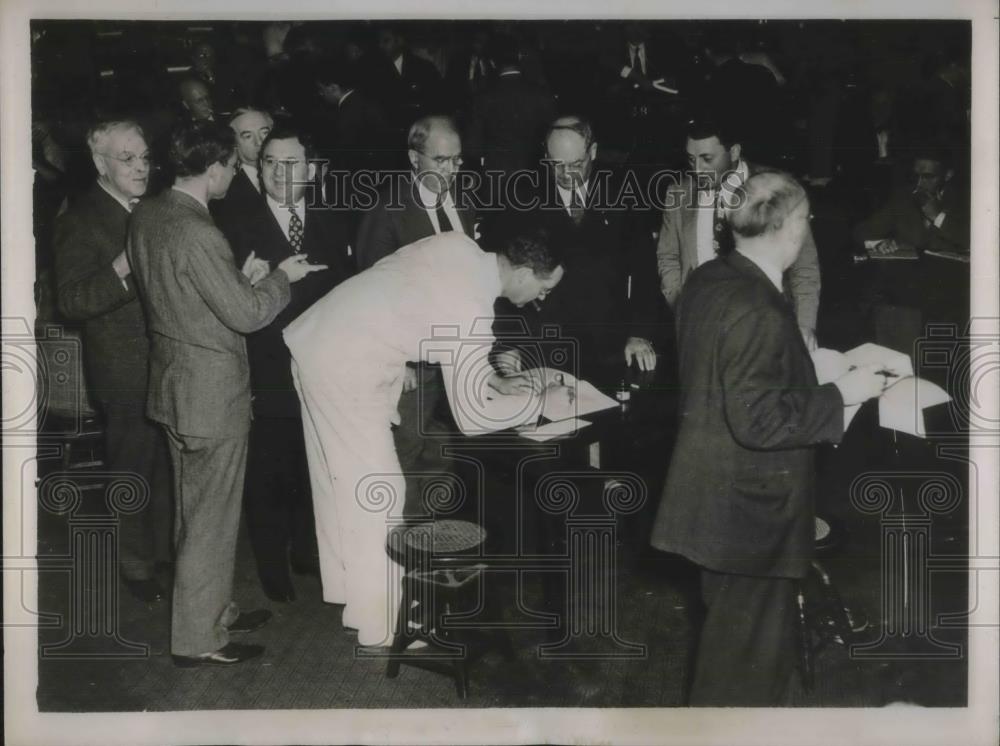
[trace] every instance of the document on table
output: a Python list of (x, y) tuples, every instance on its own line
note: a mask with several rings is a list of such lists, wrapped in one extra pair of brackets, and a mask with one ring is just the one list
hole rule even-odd
[(518, 428), (520, 436), (538, 442), (544, 442), (560, 436), (573, 434), (579, 430), (590, 425), (590, 422), (576, 418), (571, 418), (537, 426), (529, 425)]
[(914, 247), (908, 246), (904, 248), (899, 248), (895, 252), (883, 254), (875, 250), (875, 247), (883, 242), (883, 240), (870, 240), (864, 242), (864, 247), (866, 252), (870, 259), (879, 260), (917, 260), (919, 257)]
[[(855, 366), (877, 363), (898, 374), (898, 378), (879, 396), (879, 423), (881, 427), (908, 433), (920, 437), (927, 437), (922, 413), (923, 409), (950, 401), (949, 395), (938, 386), (926, 380), (915, 377), (911, 361), (908, 355), (873, 343), (866, 343), (845, 353), (823, 348), (815, 350), (812, 355), (818, 382), (822, 385), (838, 379)], [(845, 432), (861, 405), (845, 406), (844, 417)]]

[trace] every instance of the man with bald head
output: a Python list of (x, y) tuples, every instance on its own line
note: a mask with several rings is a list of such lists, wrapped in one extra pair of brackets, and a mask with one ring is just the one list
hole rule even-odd
[[(409, 131), (407, 141), (411, 174), (407, 179), (388, 185), (380, 194), (378, 204), (363, 217), (358, 233), (356, 257), (359, 270), (365, 270), (402, 247), (433, 235), (455, 231), (474, 237), (474, 212), (471, 206), (459, 202), (454, 188), (456, 176), (462, 164), (462, 143), (454, 121), (446, 116), (428, 116), (415, 121)], [(449, 471), (449, 467), (440, 454), (439, 444), (428, 433), (442, 434), (454, 429), (443, 423), (436, 413), (443, 389), (437, 367), (421, 363), (409, 366), (399, 404), (400, 424), (394, 431), (396, 447), (404, 472), (408, 473), (406, 498), (408, 514), (419, 510), (424, 481), (412, 474)]]
[(145, 320), (125, 253), (127, 227), (133, 205), (146, 193), (150, 172), (150, 155), (142, 129), (132, 121), (106, 121), (93, 126), (86, 139), (97, 171), (97, 182), (59, 218), (54, 234), (58, 307), (66, 318), (83, 324), (83, 347), (90, 395), (99, 404), (105, 419), (105, 459), (109, 471), (137, 475), (150, 486), (146, 506), (134, 515), (122, 515), (118, 524), (119, 558), (123, 580), (131, 593), (144, 602), (159, 600), (165, 595), (154, 575), (155, 560), (169, 560), (170, 476), (166, 445), (158, 428), (151, 424), (144, 416), (149, 354)]
[(248, 214), (260, 208), (262, 201), (258, 159), (261, 145), (273, 127), (273, 119), (269, 113), (251, 106), (240, 106), (233, 111), (229, 119), (229, 125), (235, 134), (238, 162), (236, 174), (225, 197), (210, 203), (210, 210), (216, 221), (224, 231), (229, 224), (243, 221)]
[(211, 93), (208, 85), (198, 77), (191, 76), (183, 78), (178, 85), (181, 106), (189, 119), (195, 121), (211, 121), (215, 118)]
[(843, 408), (880, 395), (887, 385), (886, 364), (860, 366), (834, 382), (820, 387), (792, 305), (782, 295), (782, 278), (809, 238), (809, 203), (803, 188), (788, 175), (769, 171), (749, 177), (738, 190), (729, 217), (736, 250), (696, 268), (686, 282), (676, 310), (680, 364), (680, 425), (651, 539), (655, 548), (683, 555), (701, 567), (702, 597), (707, 609), (696, 656), (690, 704), (701, 706), (779, 706), (788, 703), (796, 658), (794, 584), (807, 573), (814, 546), (814, 444), (839, 442), (844, 432)]
[[(633, 222), (614, 204), (617, 183), (610, 172), (596, 168), (598, 145), (591, 124), (580, 116), (564, 116), (551, 123), (545, 138), (545, 155), (536, 190), (534, 185), (516, 192), (506, 214), (494, 219), (492, 229), (504, 230), (503, 225), (527, 208), (562, 241), (567, 258), (567, 277), (539, 308), (504, 309), (504, 313), (521, 315), (533, 335), (540, 334), (542, 327), (558, 327), (567, 347), (561, 354), (554, 344), (547, 349), (554, 356), (567, 360), (579, 360), (580, 369), (569, 372), (606, 383), (618, 383), (626, 364), (636, 362), (643, 371), (655, 368), (656, 356), (652, 340), (654, 333), (648, 311), (630, 303), (628, 278), (635, 268)], [(540, 364), (561, 366), (555, 360), (535, 361), (522, 360), (515, 347), (503, 356), (503, 364), (516, 370)]]

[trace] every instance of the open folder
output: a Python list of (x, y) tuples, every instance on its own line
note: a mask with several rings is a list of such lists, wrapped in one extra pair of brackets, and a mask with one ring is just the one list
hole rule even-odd
[[(834, 381), (844, 375), (853, 367), (874, 363), (882, 365), (898, 374), (898, 378), (879, 396), (879, 425), (884, 428), (904, 432), (919, 437), (927, 437), (923, 416), (923, 409), (950, 401), (950, 396), (937, 385), (915, 376), (909, 355), (872, 343), (866, 343), (845, 353), (823, 348), (815, 350), (812, 355), (818, 381), (821, 385)], [(845, 432), (861, 405), (845, 406), (844, 415)]]

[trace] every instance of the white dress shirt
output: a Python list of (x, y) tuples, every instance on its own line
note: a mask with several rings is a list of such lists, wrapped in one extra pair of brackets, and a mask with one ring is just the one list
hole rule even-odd
[(252, 165), (243, 163), (241, 167), (243, 171), (256, 191), (260, 194), (259, 172), (258, 168)]
[[(572, 202), (571, 190), (565, 189), (556, 181), (556, 187), (562, 203), (568, 215), (572, 216), (571, 208)], [(580, 206), (585, 208), (587, 204), (587, 196), (589, 189), (589, 180), (577, 186), (576, 191), (580, 201)]]
[(450, 192), (446, 192), (443, 197), (426, 187), (423, 181), (418, 181), (418, 194), (421, 205), (427, 213), (436, 235), (442, 233), (435, 208), (441, 199), (445, 213), (452, 225), (452, 231), (464, 232), (464, 228), (459, 216)]

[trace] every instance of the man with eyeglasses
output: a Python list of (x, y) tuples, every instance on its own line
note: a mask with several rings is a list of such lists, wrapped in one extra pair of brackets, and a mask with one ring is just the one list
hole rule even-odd
[(142, 129), (133, 121), (103, 121), (91, 128), (86, 139), (97, 171), (97, 182), (73, 203), (56, 224), (54, 245), (58, 305), (65, 318), (83, 324), (83, 347), (89, 392), (104, 414), (106, 469), (140, 477), (149, 487), (148, 502), (138, 513), (118, 516), (119, 568), (126, 587), (138, 599), (148, 603), (162, 599), (165, 594), (155, 576), (156, 562), (170, 560), (170, 469), (163, 435), (144, 415), (149, 350), (145, 319), (125, 252), (127, 226), (133, 206), (146, 192), (150, 173), (149, 152)]
[[(459, 193), (454, 190), (456, 178), (462, 164), (462, 143), (454, 121), (445, 116), (429, 116), (417, 120), (410, 128), (408, 139), (408, 157), (411, 167), (410, 178), (388, 185), (380, 195), (378, 204), (366, 214), (360, 225), (357, 242), (357, 262), (359, 270), (365, 270), (400, 248), (430, 236), (455, 231), (475, 239), (473, 207), (459, 201)], [(416, 473), (446, 472), (450, 470), (440, 451), (436, 436), (455, 430), (436, 414), (443, 389), (436, 366), (416, 365), (409, 366), (399, 407), (401, 422), (395, 430), (396, 446), (407, 479), (407, 513), (418, 510), (425, 480), (412, 475)]]
[(228, 214), (217, 222), (230, 243), (238, 266), (252, 256), (273, 266), (294, 255), (306, 256), (310, 262), (330, 267), (293, 285), (289, 304), (268, 325), (247, 337), (253, 407), (244, 502), (250, 538), (263, 590), (271, 601), (290, 602), (296, 598), (288, 567), (299, 573), (318, 574), (316, 539), (299, 401), (291, 379), (290, 357), (281, 335), (283, 328), (353, 271), (348, 223), (343, 212), (327, 209), (315, 201), (316, 152), (314, 143), (302, 126), (280, 116), (259, 147), (260, 181), (265, 193), (239, 214)]

